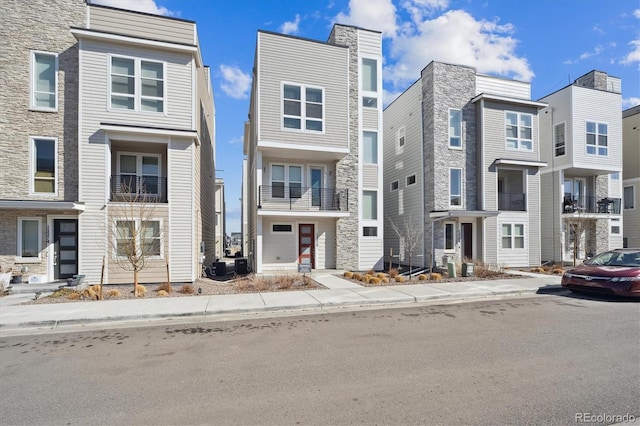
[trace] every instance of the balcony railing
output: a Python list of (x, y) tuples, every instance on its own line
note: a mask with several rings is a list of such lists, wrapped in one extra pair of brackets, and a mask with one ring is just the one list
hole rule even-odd
[(526, 211), (526, 194), (520, 193), (507, 193), (499, 192), (498, 195), (498, 210), (507, 211)]
[(621, 198), (600, 198), (592, 196), (584, 196), (580, 197), (564, 197), (562, 212), (567, 214), (578, 213), (589, 213), (612, 214), (620, 214), (621, 208)]
[(110, 201), (141, 202), (154, 202), (167, 203), (167, 178), (163, 177), (138, 175), (112, 175), (110, 184), (111, 194)]
[(335, 188), (305, 187), (293, 185), (274, 185), (272, 186), (259, 186), (259, 193), (258, 208), (266, 210), (289, 211), (327, 211), (348, 212), (348, 190)]

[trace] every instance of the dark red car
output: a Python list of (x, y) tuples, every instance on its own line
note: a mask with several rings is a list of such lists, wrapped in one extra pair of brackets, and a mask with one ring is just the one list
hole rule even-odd
[(599, 254), (580, 265), (565, 271), (561, 282), (562, 286), (573, 291), (595, 292), (605, 295), (616, 295), (628, 297), (640, 298), (640, 249), (617, 249)]

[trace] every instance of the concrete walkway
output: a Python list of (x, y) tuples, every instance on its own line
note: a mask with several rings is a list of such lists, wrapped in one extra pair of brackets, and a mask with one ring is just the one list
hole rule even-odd
[(252, 293), (223, 295), (105, 301), (99, 302), (94, 301), (52, 304), (26, 305), (18, 304), (34, 298), (36, 290), (42, 292), (41, 298), (59, 286), (50, 284), (14, 286), (14, 294), (0, 298), (0, 330), (4, 331), (23, 328), (53, 328), (63, 325), (145, 320), (187, 317), (213, 320), (216, 316), (243, 315), (261, 313), (326, 311), (336, 308), (351, 308), (448, 301), (458, 301), (474, 298), (487, 298), (506, 295), (519, 295), (534, 294), (541, 288), (550, 287), (557, 288), (561, 277), (544, 275), (489, 281), (475, 281), (364, 287), (337, 276), (342, 271), (314, 271), (311, 276), (328, 289), (322, 290)]

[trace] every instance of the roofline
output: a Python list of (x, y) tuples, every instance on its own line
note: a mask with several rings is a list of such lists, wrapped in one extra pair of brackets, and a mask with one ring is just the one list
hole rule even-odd
[(267, 30), (258, 29), (256, 33), (262, 33), (270, 35), (284, 37), (302, 41), (306, 41), (321, 44), (327, 46), (332, 46), (344, 48), (348, 48), (348, 46), (339, 44), (335, 44), (324, 41), (303, 37), (287, 34), (279, 33)]
[(480, 93), (470, 100), (474, 103), (480, 100), (484, 99), (492, 101), (496, 101), (500, 102), (521, 104), (542, 109), (547, 107), (549, 105), (547, 103), (543, 102), (534, 101), (526, 99), (509, 97), (489, 94), (484, 93)]
[(196, 21), (180, 18), (163, 15), (154, 14), (150, 13), (126, 9), (110, 6), (92, 3), (92, 0), (86, 0), (88, 6), (119, 11), (137, 14), (141, 15), (166, 19), (195, 24)]

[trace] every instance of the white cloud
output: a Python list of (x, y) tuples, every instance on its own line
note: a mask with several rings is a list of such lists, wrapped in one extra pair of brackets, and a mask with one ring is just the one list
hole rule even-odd
[(632, 97), (628, 98), (623, 98), (622, 101), (622, 109), (625, 110), (632, 107), (639, 105), (640, 105), (640, 98), (636, 97)]
[(152, 14), (168, 16), (174, 16), (174, 12), (162, 6), (158, 6), (154, 0), (91, 0), (90, 3), (113, 7)]
[(401, 4), (402, 8), (408, 11), (411, 16), (413, 22), (416, 23), (421, 22), (425, 16), (432, 16), (437, 11), (446, 9), (449, 4), (449, 0), (404, 0)]
[(633, 40), (628, 44), (632, 46), (632, 50), (620, 63), (624, 65), (628, 65), (636, 62), (640, 62), (640, 39), (638, 40)]
[(235, 99), (244, 99), (248, 98), (248, 94), (251, 86), (251, 75), (244, 73), (240, 68), (223, 64), (219, 67), (223, 81), (221, 84), (221, 90), (229, 96)]
[(354, 0), (349, 0), (349, 14), (339, 13), (336, 17), (336, 22), (360, 27), (373, 30), (381, 31), (383, 36), (390, 37), (394, 36), (397, 30), (396, 21), (396, 8), (391, 0), (378, 0), (374, 1)]
[(633, 11), (633, 16), (639, 19), (640, 19), (640, 9), (637, 9)]
[(228, 143), (234, 145), (239, 145), (243, 144), (244, 140), (243, 136), (236, 136), (238, 137), (234, 137), (229, 140)]
[(582, 53), (579, 57), (580, 60), (582, 60), (586, 59), (590, 57), (599, 55), (603, 50), (604, 49), (600, 46), (596, 46), (592, 52), (586, 52)]
[(299, 29), (300, 17), (299, 13), (295, 15), (295, 20), (293, 21), (288, 21), (286, 22), (281, 26), (280, 31), (285, 34), (297, 34)]

